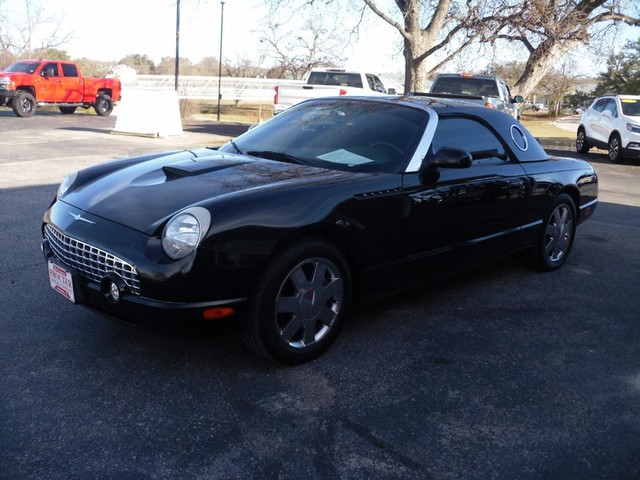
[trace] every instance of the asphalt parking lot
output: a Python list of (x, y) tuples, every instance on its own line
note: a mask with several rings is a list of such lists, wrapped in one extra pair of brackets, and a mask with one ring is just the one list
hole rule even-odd
[(515, 257), (480, 271), (355, 310), (336, 344), (323, 357), (302, 366), (288, 367), (267, 363), (243, 348), (233, 322), (198, 326), (137, 328), (111, 321), (65, 301), (50, 289), (40, 247), (40, 221), (65, 173), (88, 165), (142, 153), (222, 143), (247, 127), (203, 122), (186, 123), (182, 137), (146, 138), (110, 134), (116, 118), (42, 112), (23, 120), (4, 109), (0, 111), (0, 373), (0, 479), (153, 479), (157, 478), (242, 479), (640, 479), (640, 188), (640, 160), (611, 166), (603, 153), (583, 156), (595, 165), (600, 175), (600, 204), (593, 218), (579, 227), (572, 256), (562, 270), (545, 274), (529, 271)]

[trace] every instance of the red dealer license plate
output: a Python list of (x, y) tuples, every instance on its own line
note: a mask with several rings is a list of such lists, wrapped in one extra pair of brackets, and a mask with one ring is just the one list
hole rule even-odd
[(76, 301), (74, 293), (74, 288), (72, 274), (68, 271), (50, 260), (49, 259), (48, 264), (49, 277), (51, 288), (75, 304)]

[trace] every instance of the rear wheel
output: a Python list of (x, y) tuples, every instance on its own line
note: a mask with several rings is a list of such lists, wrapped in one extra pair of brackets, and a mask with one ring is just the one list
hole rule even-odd
[(60, 106), (59, 109), (61, 113), (66, 114), (72, 114), (76, 111), (77, 107), (75, 106)]
[(32, 116), (35, 112), (36, 108), (36, 102), (34, 96), (29, 93), (30, 92), (20, 91), (15, 96), (12, 101), (12, 108), (15, 114), (19, 117), (28, 117)]
[(577, 132), (576, 143), (576, 149), (578, 153), (585, 154), (591, 149), (587, 142), (586, 133), (583, 128), (579, 128)]
[(623, 156), (622, 155), (622, 148), (620, 136), (615, 133), (610, 137), (608, 144), (608, 152), (609, 158), (612, 163), (617, 163), (621, 161)]
[(252, 298), (244, 330), (246, 344), (258, 354), (286, 363), (299, 363), (313, 359), (325, 351), (336, 338), (341, 328), (349, 298), (350, 287), (349, 272), (342, 254), (332, 246), (321, 240), (306, 240), (291, 247), (272, 263), (263, 276)]
[(572, 198), (567, 194), (562, 193), (557, 197), (549, 214), (545, 220), (544, 228), (535, 244), (525, 252), (525, 261), (534, 268), (544, 271), (559, 269), (567, 260), (573, 244), (576, 226), (576, 209)]
[(94, 104), (94, 110), (98, 116), (106, 116), (110, 115), (113, 109), (113, 102), (110, 96), (106, 94), (101, 94), (96, 97)]

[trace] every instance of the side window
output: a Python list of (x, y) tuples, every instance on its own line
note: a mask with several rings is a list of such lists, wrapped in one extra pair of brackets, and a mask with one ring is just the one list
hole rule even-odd
[(501, 96), (503, 100), (508, 101), (510, 97), (508, 94), (507, 89), (505, 84), (501, 82), (498, 82), (499, 92), (500, 90), (500, 96)]
[(604, 107), (604, 111), (607, 111), (611, 113), (612, 117), (617, 117), (617, 107), (614, 99), (609, 99), (607, 102), (606, 106)]
[(373, 75), (369, 74), (365, 74), (366, 78), (370, 90), (375, 91), (375, 84), (374, 80)]
[(593, 109), (598, 112), (602, 112), (604, 109), (608, 101), (608, 99), (600, 99), (594, 104)]
[(467, 118), (441, 118), (437, 127), (432, 144), (432, 153), (436, 152), (443, 147), (451, 147), (463, 149), (471, 153), (474, 161), (474, 163), (487, 161), (494, 162), (499, 159), (501, 162), (508, 159), (507, 151), (502, 143), (494, 133), (487, 127), (478, 121)]
[(385, 89), (383, 84), (380, 79), (376, 76), (372, 74), (372, 78), (374, 83), (374, 91), (382, 93), (386, 93), (386, 89)]
[(48, 77), (57, 77), (58, 75), (58, 67), (56, 63), (48, 63), (46, 64), (45, 64), (41, 71), (41, 76)]
[(63, 63), (62, 65), (63, 75), (65, 77), (78, 77), (78, 71), (76, 65), (72, 64), (67, 64)]

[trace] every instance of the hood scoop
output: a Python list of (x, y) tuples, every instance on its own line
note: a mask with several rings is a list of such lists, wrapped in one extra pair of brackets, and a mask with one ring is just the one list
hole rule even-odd
[(195, 176), (210, 173), (232, 167), (236, 167), (249, 162), (228, 161), (224, 161), (220, 159), (210, 160), (189, 160), (180, 162), (162, 167), (163, 171), (168, 181), (172, 180), (187, 177)]

